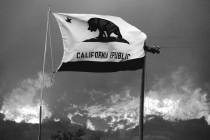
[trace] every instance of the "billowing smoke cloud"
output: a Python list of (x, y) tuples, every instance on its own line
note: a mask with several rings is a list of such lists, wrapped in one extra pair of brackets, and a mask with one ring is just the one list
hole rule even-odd
[(173, 72), (171, 76), (165, 78), (159, 79), (153, 87), (153, 89), (148, 92), (146, 97), (145, 104), (145, 108), (146, 114), (158, 114), (164, 117), (165, 119), (174, 120), (178, 119), (185, 120), (197, 118), (204, 116), (210, 125), (210, 119), (209, 121), (210, 113), (210, 107), (208, 102), (207, 101), (207, 93), (200, 88), (195, 86), (192, 80), (193, 78), (189, 75), (186, 74), (186, 70), (184, 68), (180, 68), (175, 72)]
[[(185, 120), (199, 118), (204, 116), (210, 125), (210, 108), (209, 104), (207, 100), (207, 93), (200, 88), (195, 86), (191, 76), (186, 74), (187, 72), (184, 68), (180, 68), (168, 76), (158, 79), (150, 90), (146, 92), (145, 97), (145, 115), (156, 115), (161, 116), (165, 119), (173, 121), (178, 120)], [(127, 90), (109, 96), (103, 104), (98, 103), (93, 105), (88, 105), (81, 107), (78, 106), (78, 110), (79, 110), (83, 113), (85, 117), (90, 118), (100, 119), (106, 122), (111, 130), (124, 129), (128, 129), (133, 128), (139, 124), (139, 97), (131, 96), (131, 90), (127, 89)], [(70, 116), (74, 118), (74, 115)]]
[[(80, 119), (78, 123), (77, 121), (79, 116), (80, 118), (84, 116), (83, 114), (79, 113), (79, 111), (77, 111), (73, 113), (69, 113), (67, 116), (69, 120), (70, 120), (72, 124), (75, 124), (84, 126), (83, 120), (82, 122)], [(73, 119), (77, 118), (76, 119), (76, 120)]]
[(99, 118), (104, 120), (108, 123), (109, 127), (113, 129), (113, 130), (122, 129), (127, 129), (135, 127), (138, 123), (139, 109), (138, 111), (139, 105), (139, 99), (135, 97), (131, 97), (129, 92), (131, 91), (127, 90), (124, 94), (119, 94), (111, 95), (109, 99), (106, 100), (107, 104), (105, 105), (93, 105), (88, 107), (84, 107), (84, 109), (86, 112), (88, 117), (95, 118)]
[[(43, 84), (43, 75), (40, 73), (38, 73), (38, 78), (34, 79), (30, 78), (23, 80), (18, 87), (14, 88), (11, 92), (4, 97), (3, 104), (1, 108), (0, 113), (3, 113), (5, 116), (4, 120), (12, 120), (18, 122), (37, 123), (39, 122), (39, 101), (40, 89), (42, 88)], [(44, 119), (51, 116), (51, 113), (48, 108), (45, 102), (43, 102), (43, 109), (42, 118)], [(48, 88), (52, 86), (52, 81), (49, 75), (45, 73), (44, 78), (45, 81), (44, 88)]]
[(96, 129), (92, 122), (88, 119), (86, 123), (86, 127), (91, 130), (96, 130)]

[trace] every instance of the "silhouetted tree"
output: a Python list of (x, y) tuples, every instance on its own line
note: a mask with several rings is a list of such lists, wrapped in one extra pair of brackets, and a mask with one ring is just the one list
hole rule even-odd
[(71, 132), (67, 132), (68, 138), (68, 140), (72, 140), (73, 136), (74, 136)]
[(63, 140), (62, 136), (62, 132), (61, 131), (57, 131), (57, 133), (51, 136), (51, 139), (54, 140)]
[(76, 136), (78, 137), (82, 137), (81, 136), (85, 135), (85, 131), (82, 129), (80, 127), (76, 133)]
[(68, 136), (64, 131), (63, 133), (63, 139), (61, 140), (69, 140)]

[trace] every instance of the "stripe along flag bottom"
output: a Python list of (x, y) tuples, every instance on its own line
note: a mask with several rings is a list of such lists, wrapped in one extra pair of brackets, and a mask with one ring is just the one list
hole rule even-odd
[(81, 14), (59, 13), (53, 13), (56, 19), (60, 29), (63, 41), (64, 51), (62, 61), (57, 71), (72, 71), (95, 72), (110, 72), (141, 69), (144, 65), (144, 58), (145, 54), (144, 49), (144, 43), (146, 39), (146, 34), (141, 31), (137, 28), (128, 23), (120, 17), (102, 15), (90, 14)]

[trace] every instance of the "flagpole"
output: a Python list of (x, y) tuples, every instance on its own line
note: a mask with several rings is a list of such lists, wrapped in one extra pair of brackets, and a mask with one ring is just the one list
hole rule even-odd
[(145, 53), (144, 62), (144, 63), (142, 71), (142, 79), (141, 84), (140, 99), (139, 115), (139, 126), (140, 140), (143, 140), (144, 134), (143, 135), (144, 131), (144, 98), (145, 86), (145, 82), (146, 66), (146, 62), (147, 52), (154, 54), (159, 54), (160, 52), (160, 48), (159, 46), (155, 46), (153, 45), (152, 47), (148, 46), (145, 42), (144, 47)]
[(43, 97), (43, 93), (45, 82), (44, 76), (45, 70), (45, 68), (46, 55), (47, 47), (48, 34), (49, 26), (49, 21), (50, 7), (49, 8), (47, 14), (47, 18), (46, 29), (45, 40), (44, 53), (43, 60), (42, 75), (42, 84), (41, 88), (40, 101), (39, 116), (39, 133), (38, 140), (41, 140), (42, 130), (42, 111)]
[(139, 131), (140, 135), (139, 133), (140, 140), (143, 140), (143, 138), (144, 134), (143, 136), (144, 129), (143, 124), (144, 126), (144, 99), (145, 83), (145, 78), (146, 62), (146, 54), (147, 54), (145, 50), (145, 52), (144, 63), (142, 71), (142, 76), (141, 87), (140, 96), (140, 100), (139, 115)]

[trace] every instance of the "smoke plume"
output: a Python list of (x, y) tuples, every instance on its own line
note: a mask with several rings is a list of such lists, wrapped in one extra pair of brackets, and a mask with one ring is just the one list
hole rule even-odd
[[(145, 116), (151, 115), (155, 115), (162, 116), (164, 119), (172, 121), (181, 120), (197, 119), (198, 118), (205, 117), (207, 122), (210, 124), (210, 107), (207, 98), (207, 93), (200, 87), (196, 85), (193, 81), (193, 77), (189, 75), (187, 71), (183, 68), (177, 68), (179, 69), (167, 76), (157, 79), (151, 89), (145, 93), (145, 107), (144, 105)], [(88, 105), (78, 108), (87, 118), (91, 118), (100, 119), (106, 122), (112, 130), (123, 129), (130, 129), (136, 127), (139, 123), (139, 96), (131, 96), (132, 89), (126, 89), (120, 93), (116, 93), (110, 96), (106, 99), (105, 103), (100, 104), (98, 103), (92, 105)]]
[[(48, 88), (52, 86), (52, 82), (50, 76), (46, 73), (44, 76), (40, 73), (38, 73), (38, 78), (33, 79), (29, 78), (24, 80), (15, 88), (8, 94), (5, 95), (8, 95), (4, 97), (3, 104), (1, 108), (0, 113), (3, 113), (5, 116), (4, 120), (12, 120), (16, 122), (36, 123), (40, 122), (39, 121), (39, 100), (38, 100), (42, 86), (45, 88)], [(44, 119), (51, 116), (51, 112), (49, 110), (45, 102), (43, 102), (43, 109), (42, 118)], [(45, 84), (43, 85), (43, 79), (44, 77), (44, 82)]]

